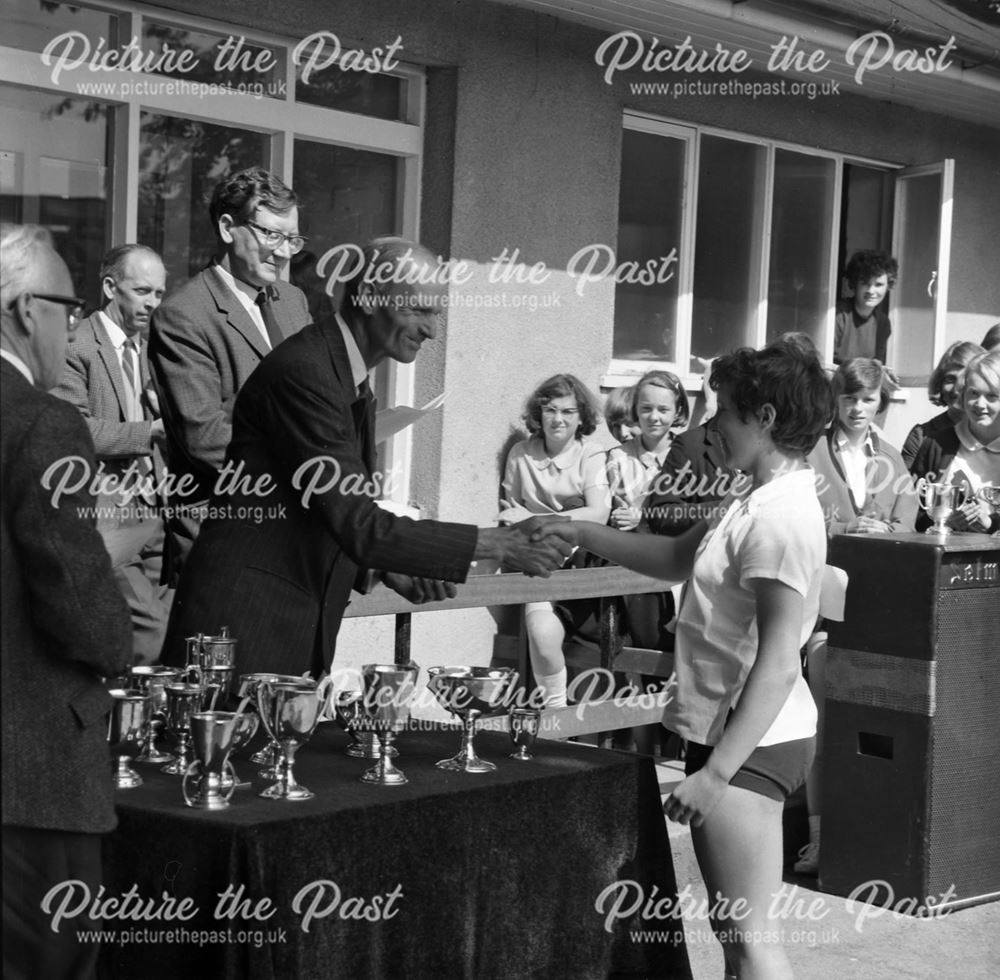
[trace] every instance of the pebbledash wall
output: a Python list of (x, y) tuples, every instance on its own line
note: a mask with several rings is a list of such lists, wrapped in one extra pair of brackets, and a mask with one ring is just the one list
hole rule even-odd
[[(580, 296), (565, 270), (570, 257), (586, 244), (616, 242), (622, 119), (625, 108), (910, 166), (952, 157), (956, 160), (949, 309), (977, 324), (1000, 312), (1000, 277), (996, 276), (1000, 199), (1000, 131), (853, 95), (802, 101), (730, 97), (677, 100), (631, 96), (626, 73), (607, 86), (593, 56), (605, 34), (551, 17), (481, 0), (285, 0), (214, 0), (211, 16), (220, 21), (299, 38), (324, 29), (355, 45), (378, 46), (402, 38), (402, 60), (426, 68), (427, 120), (421, 206), (421, 238), (441, 253), (476, 264), (481, 272), (461, 294), (481, 297), (481, 308), (455, 307), (439, 340), (426, 346), (418, 361), (416, 405), (445, 390), (445, 409), (420, 423), (414, 438), (412, 498), (423, 514), (484, 525), (494, 521), (502, 455), (516, 426), (524, 398), (538, 380), (556, 371), (575, 372), (596, 390), (612, 359), (613, 284), (590, 284)], [(420, 664), (490, 661), (497, 624), (487, 609), (415, 616), (414, 653)], [(338, 647), (337, 663), (345, 666), (392, 655), (391, 623), (346, 622)], [(484, 272), (503, 250), (519, 249), (519, 260), (529, 266), (542, 261), (552, 274), (543, 287), (490, 286)], [(911, 424), (936, 411), (916, 388), (905, 403), (893, 405), (887, 427), (898, 443)], [(540, 308), (488, 306), (491, 295), (534, 295)], [(204, 14), (203, 2), (173, 0), (169, 9)], [(555, 294), (559, 306), (542, 305)]]

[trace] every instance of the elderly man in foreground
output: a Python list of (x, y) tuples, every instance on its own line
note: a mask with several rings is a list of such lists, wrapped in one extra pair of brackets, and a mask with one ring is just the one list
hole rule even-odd
[[(69, 270), (53, 249), (48, 233), (39, 227), (0, 225), (0, 418), (2, 422), (2, 635), (3, 778), (3, 975), (6, 979), (93, 977), (97, 952), (95, 943), (79, 940), (75, 928), (53, 932), (41, 901), (52, 887), (69, 880), (80, 880), (96, 895), (101, 881), (101, 835), (115, 827), (114, 792), (110, 776), (106, 716), (113, 702), (100, 678), (123, 671), (132, 661), (129, 613), (112, 577), (110, 559), (94, 524), (94, 496), (85, 490), (57, 495), (47, 486), (46, 471), (60, 459), (76, 456), (95, 468), (93, 442), (77, 410), (48, 393), (62, 378), (69, 335), (78, 322), (83, 302), (73, 296)], [(89, 918), (79, 922), (83, 930), (95, 926)]]

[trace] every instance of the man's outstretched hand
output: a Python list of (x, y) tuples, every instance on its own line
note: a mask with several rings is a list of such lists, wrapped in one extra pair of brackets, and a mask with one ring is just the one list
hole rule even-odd
[(504, 569), (522, 572), (530, 576), (548, 577), (552, 571), (562, 566), (574, 547), (557, 534), (549, 533), (534, 540), (537, 531), (544, 530), (547, 524), (568, 523), (561, 519), (546, 519), (534, 517), (513, 525), (496, 528), (480, 528), (478, 538), (475, 559), (490, 558), (499, 561)]

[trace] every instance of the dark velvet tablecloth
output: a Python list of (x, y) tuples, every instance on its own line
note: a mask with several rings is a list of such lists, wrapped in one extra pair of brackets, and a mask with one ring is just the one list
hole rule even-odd
[[(258, 799), (261, 783), (244, 751), (233, 758), (242, 779), (254, 776), (254, 789), (240, 788), (226, 811), (206, 812), (183, 806), (179, 779), (142, 766), (146, 785), (118, 793), (119, 828), (108, 838), (105, 854), (105, 897), (119, 897), (132, 888), (146, 906), (144, 919), (100, 923), (119, 934), (104, 946), (102, 974), (132, 980), (215, 978), (287, 980), (385, 978), (498, 978), (691, 978), (678, 922), (644, 920), (640, 911), (605, 928), (608, 904), (599, 912), (595, 904), (604, 890), (629, 879), (629, 906), (641, 895), (658, 900), (675, 896), (675, 879), (652, 760), (565, 743), (537, 742), (534, 762), (511, 761), (506, 737), (482, 732), (476, 741), (480, 755), (499, 764), (494, 774), (448, 773), (432, 765), (458, 750), (458, 731), (407, 732), (398, 737), (399, 765), (411, 781), (402, 787), (371, 787), (357, 780), (370, 763), (343, 755), (347, 736), (327, 723), (299, 753), (295, 773), (317, 796), (301, 803)], [(199, 913), (187, 921), (156, 919), (164, 898), (189, 899)], [(218, 895), (228, 889), (244, 900), (243, 914), (229, 920), (217, 910)], [(306, 924), (304, 912), (314, 897), (330, 914)], [(642, 941), (631, 932), (664, 929), (655, 942)], [(295, 912), (295, 897), (305, 888), (307, 897)]]

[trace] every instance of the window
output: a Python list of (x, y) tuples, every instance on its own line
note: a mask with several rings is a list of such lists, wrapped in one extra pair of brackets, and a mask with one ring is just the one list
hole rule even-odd
[(703, 360), (742, 345), (759, 346), (787, 331), (809, 334), (827, 360), (831, 358), (833, 315), (847, 249), (886, 247), (890, 228), (891, 180), (889, 167), (849, 160), (835, 154), (629, 114), (623, 131), (617, 262), (641, 266), (652, 258), (675, 254), (674, 277), (646, 286), (624, 280), (616, 284), (613, 359), (608, 384), (626, 383), (628, 376), (653, 366), (669, 366), (693, 383)]
[[(311, 240), (290, 273), (307, 293), (314, 316), (329, 311), (333, 303), (314, 267), (327, 249), (343, 243), (361, 244), (375, 234), (417, 235), (420, 159), (423, 141), (423, 74), (393, 57), (392, 46), (379, 53), (378, 72), (350, 40), (326, 33), (295, 62), (301, 37), (283, 38), (133, 4), (7, 0), (0, 52), (0, 212), (4, 219), (48, 225), (82, 295), (95, 307), (99, 301), (98, 265), (111, 245), (138, 240), (164, 255), (170, 289), (206, 266), (217, 246), (206, 209), (212, 187), (229, 172), (260, 164), (281, 176), (300, 195), (302, 232)], [(375, 381), (381, 406), (412, 402), (413, 367), (389, 362), (378, 368)], [(137, 39), (127, 71), (89, 69), (88, 53), (125, 51)], [(409, 434), (406, 430), (381, 449), (387, 466), (409, 459)], [(407, 474), (389, 481), (399, 504), (407, 504)]]

